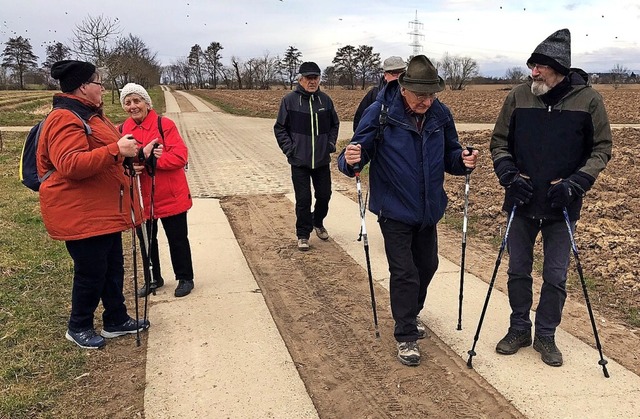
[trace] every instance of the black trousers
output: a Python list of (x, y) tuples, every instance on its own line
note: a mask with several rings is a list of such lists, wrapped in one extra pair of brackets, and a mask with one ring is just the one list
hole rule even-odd
[[(194, 278), (191, 251), (188, 236), (187, 211), (173, 216), (160, 219), (166, 235), (169, 247), (170, 257), (176, 280), (193, 280)], [(150, 259), (152, 263), (152, 269), (155, 280), (158, 281), (162, 278), (157, 236), (158, 230), (158, 220), (154, 218), (153, 223), (149, 220), (144, 223), (147, 230), (147, 235), (150, 241)], [(144, 270), (144, 277), (146, 282), (150, 282), (149, 271), (149, 260), (142, 234), (142, 228), (138, 228), (137, 233), (142, 251)]]
[[(508, 280), (508, 290), (509, 300), (512, 312), (510, 318), (510, 327), (519, 330), (530, 330), (532, 326), (530, 317), (533, 295), (533, 283), (532, 274), (534, 245), (537, 235), (542, 231), (544, 259), (543, 263), (543, 284), (541, 288), (539, 305), (536, 310), (535, 325), (535, 333), (542, 336), (554, 336), (556, 327), (560, 324), (563, 309), (566, 298), (566, 289), (567, 269), (569, 264), (571, 244), (565, 220), (537, 220), (517, 216), (513, 219), (507, 243), (509, 255)], [(575, 231), (575, 221), (571, 225)]]
[[(295, 206), (296, 216), (296, 234), (298, 238), (304, 238), (308, 239), (314, 227), (323, 227), (323, 221), (328, 213), (329, 203), (331, 195), (331, 177), (330, 166), (326, 165), (315, 169), (305, 167), (291, 166), (292, 179), (295, 195), (296, 202)], [(313, 183), (315, 202), (313, 213), (311, 209), (312, 202), (311, 187), (311, 181)]]
[(104, 308), (103, 315), (103, 325), (107, 326), (120, 325), (129, 319), (124, 301), (123, 289), (124, 275), (124, 263), (121, 233), (113, 233), (79, 240), (65, 241), (66, 247), (74, 263), (74, 275), (73, 279), (71, 312), (68, 327), (71, 332), (79, 332), (94, 328), (94, 313), (101, 300)]
[(429, 226), (422, 229), (380, 216), (378, 220), (383, 235), (385, 250), (388, 262), (390, 275), (390, 300), (392, 313), (395, 323), (394, 336), (398, 342), (414, 341), (418, 339), (418, 333), (416, 325), (416, 318), (424, 306), (427, 294), (427, 289), (438, 267), (437, 226)]

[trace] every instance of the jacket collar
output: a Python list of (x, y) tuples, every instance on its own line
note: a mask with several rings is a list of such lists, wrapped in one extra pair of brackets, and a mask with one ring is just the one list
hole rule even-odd
[(102, 115), (102, 107), (97, 107), (86, 99), (67, 93), (59, 93), (54, 95), (53, 100), (53, 108), (60, 108), (72, 110), (78, 114), (82, 118), (87, 121), (94, 115)]

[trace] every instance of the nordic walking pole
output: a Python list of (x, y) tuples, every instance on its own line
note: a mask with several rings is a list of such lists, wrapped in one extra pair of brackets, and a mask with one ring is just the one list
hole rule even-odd
[[(150, 238), (148, 242), (150, 247), (154, 238), (153, 232), (154, 222), (154, 211), (155, 181), (155, 176), (157, 161), (154, 155), (154, 150), (158, 148), (160, 144), (156, 143), (154, 145), (150, 155), (150, 164), (146, 166), (147, 173), (151, 176), (152, 183), (150, 197), (150, 209), (149, 207), (150, 221), (148, 234)], [(148, 247), (147, 253), (149, 257), (150, 275), (150, 283), (149, 285), (154, 296), (156, 295), (156, 286), (157, 284), (156, 279), (151, 268), (152, 264), (150, 255), (152, 249)], [(146, 299), (148, 296), (148, 292), (145, 297)], [(157, 238), (155, 241), (157, 247)]]
[(134, 194), (133, 187), (135, 176), (135, 170), (133, 164), (133, 158), (127, 157), (124, 162), (125, 171), (128, 175), (130, 179), (130, 191), (132, 228), (132, 235), (131, 239), (132, 243), (132, 258), (133, 268), (134, 294), (136, 318), (136, 346), (140, 346), (140, 336), (138, 324), (139, 322), (139, 307), (137, 295), (138, 282), (137, 279), (137, 248), (136, 243), (137, 239), (136, 234), (136, 221), (134, 203)]
[(362, 195), (360, 175), (360, 163), (358, 162), (352, 166), (355, 173), (359, 208), (361, 223), (361, 229), (358, 241), (363, 240), (368, 276), (370, 291), (372, 308), (375, 330), (376, 339), (380, 337), (378, 325), (375, 296), (370, 259), (368, 237), (366, 230), (365, 216), (366, 212), (366, 202), (363, 202)]
[[(147, 258), (147, 267), (149, 279), (149, 284), (145, 283), (145, 287), (152, 287), (152, 285), (155, 281), (153, 275), (153, 263), (150, 256), (150, 242), (147, 229), (146, 221), (143, 220), (141, 227), (143, 242)], [(136, 178), (140, 204), (143, 215), (144, 213), (144, 207), (143, 198), (141, 190), (140, 177), (136, 172)], [(143, 313), (144, 324), (146, 324), (148, 313), (148, 293), (149, 292), (145, 293), (145, 297)], [(154, 293), (155, 295), (155, 288)]]
[(492, 290), (495, 282), (503, 253), (507, 243), (509, 230), (516, 211), (516, 204), (514, 204), (508, 219), (503, 239), (499, 251), (493, 273), (489, 286), (486, 298), (483, 307), (476, 332), (474, 336), (474, 341), (472, 347), (468, 352), (469, 356), (467, 363), (468, 368), (473, 368), (472, 363), (472, 357), (476, 355), (475, 349), (479, 336), (482, 325), (487, 309)]
[(602, 366), (604, 377), (609, 378), (610, 376), (606, 366), (608, 361), (604, 359), (601, 344), (599, 338), (593, 313), (587, 291), (586, 283), (584, 279), (582, 267), (579, 258), (578, 250), (575, 242), (573, 233), (572, 231), (568, 214), (566, 207), (563, 207), (563, 214), (567, 227), (571, 243), (571, 246), (575, 260), (578, 274), (580, 279), (589, 315), (595, 338), (596, 344), (600, 357), (598, 364)]
[[(469, 188), (470, 190), (470, 175), (473, 169), (469, 168), (465, 168), (465, 181), (464, 200), (463, 221), (462, 242), (461, 253), (460, 276), (459, 302), (458, 317), (457, 330), (462, 330), (462, 310), (463, 298), (465, 263), (466, 241), (468, 218)], [(472, 146), (467, 146), (466, 149), (471, 154), (474, 149)]]

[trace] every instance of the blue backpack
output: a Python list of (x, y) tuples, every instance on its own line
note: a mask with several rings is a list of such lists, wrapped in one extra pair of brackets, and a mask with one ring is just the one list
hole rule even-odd
[[(31, 128), (25, 140), (21, 153), (19, 169), (19, 176), (22, 183), (33, 191), (38, 192), (41, 184), (53, 173), (55, 169), (48, 170), (42, 178), (38, 176), (36, 158), (38, 143), (42, 127), (47, 117)], [(91, 135), (92, 131), (88, 123), (73, 110), (65, 108), (53, 108), (56, 109), (65, 109), (71, 112), (79, 118), (83, 123), (85, 132), (87, 136)]]

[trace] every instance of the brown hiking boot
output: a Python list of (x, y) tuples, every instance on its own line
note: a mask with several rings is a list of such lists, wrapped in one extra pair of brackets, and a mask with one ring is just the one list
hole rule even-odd
[(531, 334), (531, 330), (520, 330), (509, 328), (507, 335), (502, 339), (498, 343), (496, 347), (496, 352), (500, 354), (506, 355), (510, 355), (514, 354), (522, 347), (526, 347), (532, 345)]
[(563, 362), (562, 352), (556, 347), (554, 336), (540, 336), (536, 335), (534, 339), (533, 346), (534, 349), (541, 354), (542, 361), (548, 365), (556, 367), (562, 366)]

